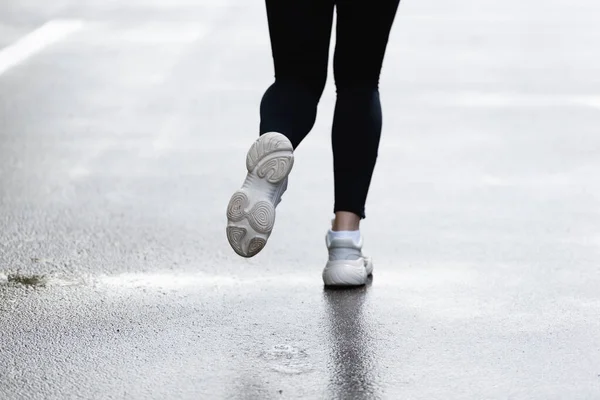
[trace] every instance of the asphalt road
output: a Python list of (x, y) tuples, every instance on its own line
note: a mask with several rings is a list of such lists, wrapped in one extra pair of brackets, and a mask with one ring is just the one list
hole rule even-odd
[(295, 168), (269, 246), (253, 260), (239, 259), (229, 247), (224, 233), (226, 202), (244, 178), (245, 151), (257, 134), (258, 102), (273, 76), (263, 3), (238, 0), (66, 1), (10, 0), (0, 3), (0, 399), (210, 399), (600, 399), (600, 52), (600, 4), (595, 0), (564, 1), (406, 0), (400, 7), (381, 82), (385, 117), (381, 151), (363, 228), (367, 252), (375, 259), (374, 281), (366, 288), (349, 291), (325, 291), (320, 276), (326, 257), (324, 237), (330, 219), (333, 198), (329, 131), (335, 97), (330, 77), (316, 127), (297, 152)]

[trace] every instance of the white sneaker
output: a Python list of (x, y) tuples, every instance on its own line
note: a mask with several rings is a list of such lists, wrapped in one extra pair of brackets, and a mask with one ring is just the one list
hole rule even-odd
[(244, 257), (252, 257), (259, 253), (265, 246), (274, 226), (276, 213), (275, 209), (287, 187), (288, 176), (292, 169), (294, 160), (292, 144), (283, 134), (272, 132), (261, 135), (253, 144), (247, 154), (246, 165), (248, 173), (241, 189), (234, 193), (227, 207), (227, 216), (228, 222), (226, 230), (229, 243), (237, 254)]
[(358, 286), (366, 284), (369, 276), (373, 274), (373, 264), (371, 258), (365, 257), (362, 253), (363, 239), (361, 234), (358, 244), (351, 238), (347, 237), (341, 238), (335, 238), (330, 230), (326, 237), (326, 242), (329, 253), (329, 259), (322, 275), (325, 286)]

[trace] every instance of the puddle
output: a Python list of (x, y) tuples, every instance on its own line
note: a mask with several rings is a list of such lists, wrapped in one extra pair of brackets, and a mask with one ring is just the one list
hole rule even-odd
[(0, 273), (0, 285), (17, 287), (18, 286), (32, 288), (45, 288), (49, 286), (70, 286), (83, 284), (85, 282), (80, 282), (72, 280), (63, 279), (58, 277), (48, 275), (34, 274), (8, 273)]
[(262, 358), (267, 360), (271, 369), (277, 372), (285, 374), (304, 374), (312, 371), (312, 367), (309, 361), (309, 356), (306, 350), (290, 345), (283, 344), (281, 345), (277, 345), (269, 350), (262, 353)]
[(45, 287), (49, 282), (48, 276), (40, 275), (31, 274), (33, 275), (8, 274), (4, 276), (4, 280), (0, 276), (0, 281), (9, 284), (19, 285), (29, 287)]

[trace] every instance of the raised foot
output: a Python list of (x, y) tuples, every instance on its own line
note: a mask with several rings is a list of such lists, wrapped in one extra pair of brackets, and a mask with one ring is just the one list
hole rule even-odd
[(227, 237), (231, 246), (238, 255), (245, 257), (252, 257), (260, 252), (265, 246), (274, 227), (276, 214), (275, 209), (287, 187), (287, 178), (292, 169), (294, 160), (292, 143), (283, 135), (278, 133), (267, 133), (258, 138), (252, 145), (247, 155), (246, 164), (248, 172), (243, 187), (234, 193), (227, 206)]

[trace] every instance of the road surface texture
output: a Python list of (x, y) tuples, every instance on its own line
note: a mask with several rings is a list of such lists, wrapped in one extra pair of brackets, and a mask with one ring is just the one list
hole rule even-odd
[(258, 133), (258, 103), (273, 74), (263, 2), (236, 0), (66, 0), (53, 2), (6, 0), (0, 6), (0, 399), (600, 399), (600, 376), (600, 3), (596, 0), (561, 1), (477, 0), (407, 0), (401, 5), (383, 71), (381, 92), (385, 117), (380, 156), (364, 222), (365, 251), (375, 259), (375, 278), (366, 288), (349, 291), (324, 291), (320, 274), (326, 260), (324, 235), (330, 221), (333, 197), (329, 132), (335, 95), (330, 75), (315, 129), (296, 153), (296, 163), (269, 246), (253, 260), (240, 259), (230, 248), (225, 237), (225, 209), (230, 196), (244, 180), (245, 152)]

